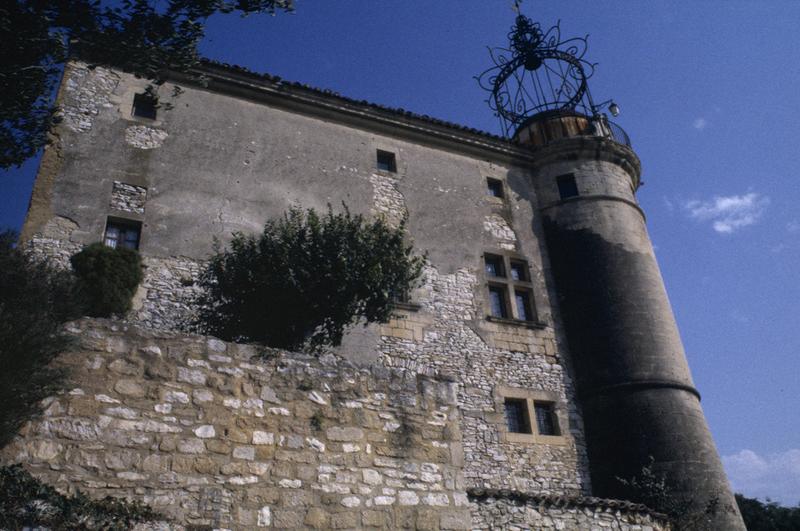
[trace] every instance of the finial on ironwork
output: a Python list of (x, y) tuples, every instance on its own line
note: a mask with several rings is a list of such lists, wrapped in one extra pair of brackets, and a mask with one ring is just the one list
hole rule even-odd
[(520, 4), (522, 0), (514, 0), (513, 3), (512, 10), (519, 15), (520, 13)]

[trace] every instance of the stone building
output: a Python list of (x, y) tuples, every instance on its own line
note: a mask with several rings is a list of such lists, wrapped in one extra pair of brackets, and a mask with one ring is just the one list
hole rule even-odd
[[(632, 477), (651, 461), (678, 496), (720, 503), (712, 528), (744, 529), (699, 405), (636, 196), (641, 167), (625, 136), (591, 107), (538, 108), (513, 122), (509, 139), (220, 64), (203, 64), (204, 86), (188, 75), (174, 74), (158, 91), (158, 106), (144, 94), (147, 82), (121, 71), (74, 62), (67, 66), (58, 96), (64, 118), (42, 160), (22, 238), (33, 254), (63, 265), (81, 246), (98, 241), (138, 248), (144, 261), (145, 276), (126, 321), (82, 320), (70, 326), (81, 346), (60, 360), (73, 369), (73, 390), (49, 401), (43, 418), (29, 425), (1, 457), (26, 463), (31, 471), (62, 488), (141, 498), (179, 525), (233, 528), (589, 529), (666, 529), (664, 517), (630, 501), (618, 477)], [(252, 233), (293, 205), (319, 209), (345, 204), (354, 212), (398, 222), (407, 216), (408, 237), (428, 258), (422, 285), (397, 307), (390, 323), (353, 328), (340, 348), (318, 359), (277, 351), (256, 362), (257, 348), (191, 335), (197, 279), (216, 237), (224, 242), (235, 231)]]

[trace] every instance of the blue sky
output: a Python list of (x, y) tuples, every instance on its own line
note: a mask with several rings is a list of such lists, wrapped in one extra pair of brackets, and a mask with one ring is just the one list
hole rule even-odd
[[(547, 2), (526, 0), (522, 12), (547, 26), (561, 19), (562, 35), (590, 35), (587, 59), (599, 63), (590, 85), (595, 100), (615, 99), (623, 111), (616, 121), (627, 131), (642, 162), (644, 186), (639, 193), (668, 290), (707, 418), (735, 489), (750, 496), (767, 497), (792, 505), (800, 502), (800, 312), (800, 193), (797, 130), (800, 125), (800, 1), (679, 1)], [(370, 101), (409, 110), (497, 133), (499, 125), (484, 102), (486, 97), (472, 77), (489, 66), (486, 45), (503, 45), (513, 18), (510, 0), (406, 0), (402, 1), (343, 0), (328, 2), (297, 0), (297, 13), (272, 17), (218, 17), (212, 20), (202, 52), (207, 56)], [(19, 227), (24, 217), (36, 163), (1, 176), (0, 225)]]

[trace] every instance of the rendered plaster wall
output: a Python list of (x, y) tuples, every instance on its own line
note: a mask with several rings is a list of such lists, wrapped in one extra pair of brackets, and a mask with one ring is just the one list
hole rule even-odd
[[(396, 319), (384, 326), (355, 327), (338, 353), (363, 367), (384, 366), (435, 376), (445, 375), (456, 383), (458, 405), (463, 418), (465, 478), (469, 486), (514, 488), (526, 491), (573, 494), (590, 492), (582, 419), (575, 397), (566, 347), (560, 329), (536, 206), (537, 201), (527, 169), (492, 160), (485, 160), (333, 121), (191, 87), (174, 100), (169, 84), (159, 88), (163, 103), (173, 103), (173, 109), (159, 109), (158, 121), (144, 121), (130, 116), (133, 95), (143, 90), (146, 82), (104, 69), (72, 64), (67, 68), (61, 102), (67, 119), (59, 129), (60, 172), (39, 196), (48, 198), (49, 218), (31, 210), (25, 230), (36, 254), (54, 257), (61, 263), (84, 244), (101, 240), (107, 217), (120, 217), (142, 222), (141, 248), (146, 274), (127, 319), (158, 330), (191, 330), (199, 272), (216, 236), (224, 242), (232, 231), (258, 232), (268, 218), (281, 215), (289, 206), (339, 209), (344, 201), (354, 213), (383, 216), (394, 225), (406, 218), (409, 236), (418, 251), (427, 253), (429, 263), (421, 286), (410, 295), (418, 311), (397, 310)], [(483, 252), (513, 252), (528, 263), (533, 300), (539, 324), (488, 322)], [(557, 408), (562, 438), (556, 443), (508, 441), (500, 387), (545, 393)], [(396, 153), (397, 173), (376, 170), (376, 149)], [(487, 176), (503, 182), (504, 200), (486, 195)]]
[(454, 383), (380, 367), (358, 369), (336, 357), (309, 358), (279, 351), (262, 352), (250, 345), (228, 344), (213, 338), (148, 331), (119, 322), (87, 319), (70, 324), (69, 330), (79, 341), (74, 351), (62, 355), (58, 362), (70, 368), (70, 391), (47, 400), (43, 418), (28, 424), (0, 456), (3, 462), (20, 462), (44, 481), (68, 492), (77, 489), (96, 497), (108, 495), (133, 497), (145, 502), (177, 524), (235, 529), (380, 528), (468, 529), (472, 525), (460, 467), (463, 461)]

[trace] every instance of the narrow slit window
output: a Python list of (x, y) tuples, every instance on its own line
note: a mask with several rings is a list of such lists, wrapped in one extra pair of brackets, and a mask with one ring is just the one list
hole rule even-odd
[(509, 433), (515, 433), (532, 434), (526, 399), (505, 398), (504, 407), (505, 405), (505, 415)]
[(389, 172), (393, 172), (393, 173), (397, 171), (395, 154), (387, 151), (377, 150), (377, 169), (381, 171)]
[(552, 436), (560, 435), (560, 433), (553, 403), (539, 402), (534, 402), (534, 411), (536, 419), (537, 432), (539, 435)]
[(492, 316), (500, 318), (508, 318), (508, 313), (505, 298), (505, 288), (497, 286), (489, 286), (490, 311)]
[(151, 120), (155, 120), (157, 115), (157, 99), (149, 94), (143, 93), (139, 93), (134, 95), (132, 115), (136, 117), (143, 118)]
[(104, 244), (109, 247), (113, 248), (122, 247), (137, 250), (139, 246), (141, 231), (141, 223), (136, 221), (128, 220), (109, 219), (107, 222), (104, 239)]
[(503, 184), (501, 180), (491, 178), (487, 178), (487, 194), (490, 196), (500, 198), (502, 199), (504, 196)]
[(565, 199), (579, 195), (574, 173), (567, 174), (561, 175), (556, 178), (559, 194), (561, 199)]

